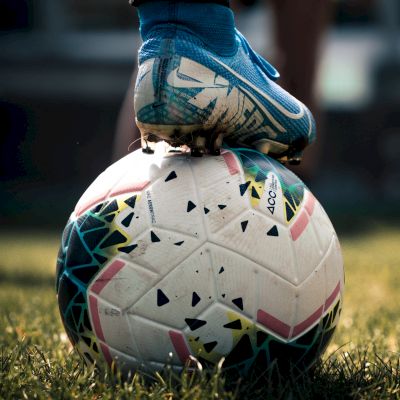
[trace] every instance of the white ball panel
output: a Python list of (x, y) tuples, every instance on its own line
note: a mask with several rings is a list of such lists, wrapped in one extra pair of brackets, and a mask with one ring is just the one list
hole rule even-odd
[(225, 228), (216, 235), (211, 236), (214, 243), (222, 246), (234, 251), (238, 254), (255, 262), (285, 279), (295, 284), (297, 280), (294, 257), (290, 247), (293, 243), (285, 226), (275, 224), (273, 220), (256, 212), (248, 211), (238, 218), (226, 224)]
[(336, 286), (339, 281), (341, 293), (344, 288), (344, 281), (343, 260), (339, 242), (336, 235), (332, 238), (331, 244), (324, 258), (323, 263), (325, 269), (326, 277), (327, 292), (328, 296), (332, 293)]
[(203, 208), (197, 196), (197, 191), (190, 166), (190, 162), (178, 157), (175, 163), (170, 162), (170, 167), (164, 170), (161, 179), (157, 180), (143, 195), (146, 199), (150, 212), (152, 225), (162, 227), (186, 234), (195, 237), (204, 237), (205, 235), (202, 222)]
[(257, 309), (265, 312), (289, 327), (292, 326), (294, 318), (296, 303), (296, 291), (294, 285), (266, 270), (261, 270), (258, 276), (258, 304)]
[(159, 274), (161, 277), (164, 276), (182, 261), (186, 259), (193, 251), (201, 245), (202, 241), (201, 239), (191, 237), (178, 233), (157, 228), (154, 229), (143, 234), (132, 243), (138, 246), (124, 257), (141, 266), (148, 269), (153, 272)]
[(318, 201), (316, 201), (313, 212), (310, 218), (312, 224), (317, 235), (321, 250), (324, 255), (329, 248), (332, 238), (335, 234), (332, 224), (325, 212)]
[(156, 274), (141, 267), (136, 266), (132, 263), (126, 262), (124, 267), (118, 272), (114, 276), (102, 290), (101, 293), (101, 298), (119, 308), (124, 309), (135, 303), (159, 278)]
[(203, 189), (205, 189), (211, 186), (217, 182), (225, 182), (230, 181), (233, 185), (235, 182), (238, 186), (241, 182), (241, 174), (237, 174), (231, 175), (228, 167), (223, 157), (208, 156), (204, 156), (201, 158), (192, 158), (191, 163), (195, 178), (197, 187)]
[[(258, 295), (257, 290), (258, 273), (261, 268), (255, 263), (246, 258), (226, 249), (216, 246), (212, 246), (212, 263), (216, 282), (218, 302), (223, 303), (234, 310), (242, 312), (251, 318), (256, 315), (257, 299)], [(240, 311), (241, 302), (243, 306), (243, 311)]]
[(308, 215), (304, 209), (299, 212), (291, 226), (291, 231), (301, 219), (307, 220), (307, 224), (302, 232), (296, 239), (292, 241), (292, 247), (294, 250), (296, 259), (298, 283), (299, 284), (308, 278), (314, 271), (319, 264), (324, 253), (322, 251), (319, 247), (317, 237)]
[[(322, 315), (325, 301), (326, 301), (327, 295), (325, 279), (325, 271), (322, 264), (312, 272), (308, 279), (303, 282), (300, 286), (296, 288), (296, 308), (293, 326), (295, 327), (302, 323), (305, 327), (305, 329), (298, 328), (301, 333), (305, 332), (307, 330), (317, 323)], [(309, 319), (308, 323), (305, 321)]]
[(223, 227), (249, 208), (249, 201), (247, 196), (240, 196), (239, 184), (229, 181), (222, 181), (213, 183), (207, 190), (203, 189), (200, 189), (200, 196), (202, 207), (210, 211), (206, 213), (202, 208), (204, 217), (203, 217), (211, 237), (222, 229)]
[(139, 355), (139, 351), (134, 338), (131, 333), (126, 314), (120, 309), (112, 305), (107, 303), (98, 297), (97, 308), (102, 331), (107, 344), (115, 349), (137, 358)]
[[(165, 363), (169, 361), (174, 364), (179, 364), (181, 363), (173, 345), (169, 334), (170, 328), (146, 319), (133, 315), (128, 314), (129, 323), (131, 331), (139, 345), (140, 349), (140, 353), (143, 360), (160, 362), (161, 363)], [(172, 352), (172, 359), (170, 356)]]
[[(210, 259), (209, 251), (203, 247), (191, 255), (162, 280), (148, 291), (130, 310), (131, 313), (136, 314), (178, 329), (182, 329), (187, 326), (185, 318), (194, 318), (212, 303), (215, 298), (214, 279)], [(159, 305), (159, 298), (160, 294), (159, 289), (166, 298), (162, 297), (162, 305)]]

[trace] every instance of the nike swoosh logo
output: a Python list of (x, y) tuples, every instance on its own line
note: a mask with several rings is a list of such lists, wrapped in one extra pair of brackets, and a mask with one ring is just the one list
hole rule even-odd
[(179, 73), (179, 67), (169, 73), (167, 79), (167, 83), (171, 86), (177, 88), (187, 88), (185, 89), (194, 88), (206, 89), (209, 88), (223, 88), (227, 86), (223, 84), (210, 83), (192, 80), (192, 78), (188, 76), (188, 80), (180, 78), (185, 74)]
[(216, 58), (212, 56), (210, 56), (212, 59), (232, 74), (242, 82), (250, 87), (262, 97), (270, 103), (279, 111), (288, 118), (293, 119), (300, 119), (304, 116), (305, 112), (305, 108), (303, 106), (298, 100), (294, 98), (294, 99), (298, 104), (299, 109), (300, 109), (299, 113), (293, 113), (288, 110), (274, 99), (266, 93), (261, 90), (251, 82), (239, 74), (227, 65)]

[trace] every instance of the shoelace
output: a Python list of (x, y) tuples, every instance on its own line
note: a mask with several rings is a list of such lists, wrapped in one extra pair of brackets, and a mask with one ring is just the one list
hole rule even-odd
[(253, 50), (248, 42), (238, 29), (235, 28), (236, 34), (241, 42), (243, 46), (253, 62), (272, 80), (275, 81), (280, 77), (280, 75), (276, 68), (273, 66), (262, 57), (258, 53)]

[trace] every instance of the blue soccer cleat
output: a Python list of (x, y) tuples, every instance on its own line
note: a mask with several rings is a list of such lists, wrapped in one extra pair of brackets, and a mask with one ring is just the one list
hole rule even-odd
[[(315, 121), (307, 107), (275, 83), (279, 76), (278, 71), (252, 49), (242, 34), (233, 27), (233, 43), (228, 50), (216, 47), (204, 40), (204, 36), (191, 29), (190, 18), (183, 23), (165, 20), (155, 16), (151, 4), (146, 4), (139, 11), (141, 18), (141, 31), (144, 42), (139, 52), (139, 68), (134, 99), (137, 125), (142, 135), (142, 148), (149, 150), (148, 143), (164, 140), (174, 146), (188, 145), (194, 154), (217, 153), (224, 142), (231, 146), (253, 148), (280, 160), (295, 163), (300, 162), (303, 149), (315, 139)], [(227, 7), (219, 6), (227, 12), (232, 13)]]

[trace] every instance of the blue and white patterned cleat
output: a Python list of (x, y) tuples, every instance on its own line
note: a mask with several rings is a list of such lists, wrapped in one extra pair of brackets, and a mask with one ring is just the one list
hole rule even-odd
[(274, 82), (280, 77), (278, 71), (252, 49), (240, 31), (235, 30), (234, 52), (228, 56), (212, 49), (198, 34), (191, 31), (187, 25), (160, 23), (149, 29), (143, 37), (144, 42), (139, 52), (139, 71), (136, 84), (134, 100), (137, 124), (142, 134), (142, 147), (148, 150), (148, 142), (164, 140), (174, 146), (188, 145), (194, 154), (208, 153), (217, 154), (223, 142), (233, 147), (244, 147), (256, 149), (277, 159), (295, 163), (300, 161), (303, 149), (315, 139), (315, 122), (309, 109)]

